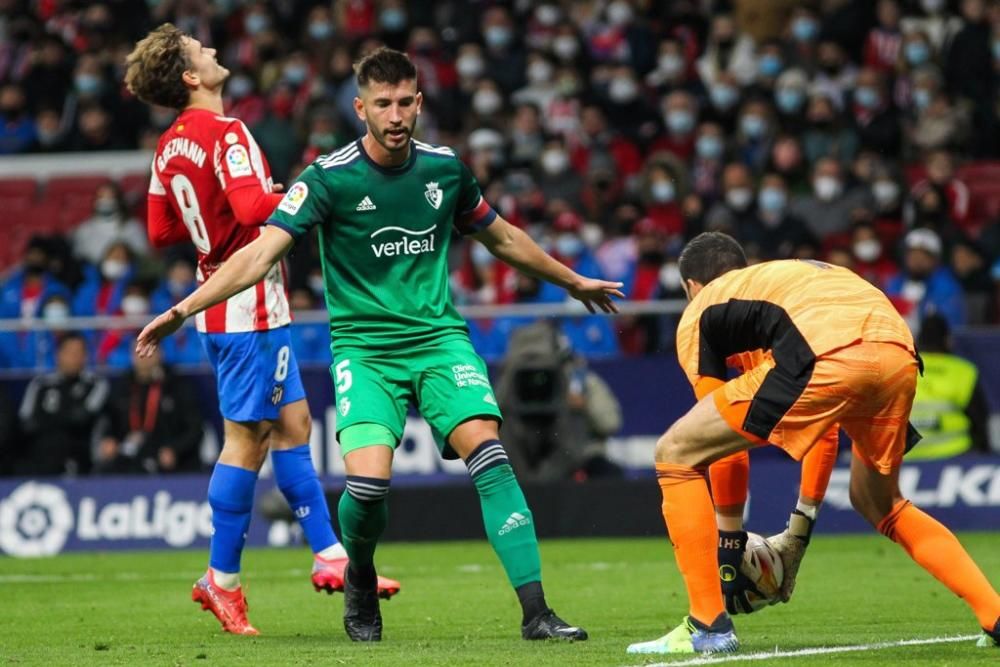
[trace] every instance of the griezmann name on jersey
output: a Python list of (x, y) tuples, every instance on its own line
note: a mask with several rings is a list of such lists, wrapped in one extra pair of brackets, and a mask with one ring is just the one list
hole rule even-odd
[[(243, 123), (204, 109), (190, 109), (183, 111), (160, 138), (153, 161), (149, 198), (165, 198), (177, 219), (185, 226), (197, 252), (198, 261), (197, 278), (202, 283), (232, 254), (252, 241), (260, 234), (260, 227), (240, 225), (227, 199), (227, 194), (240, 188), (252, 186), (271, 192), (272, 180), (267, 161)], [(285, 286), (284, 267), (279, 263), (258, 283), (197, 315), (197, 330), (206, 333), (232, 333), (270, 330), (289, 324), (291, 319)]]
[(408, 161), (397, 168), (383, 168), (370, 159), (359, 140), (320, 158), (304, 170), (268, 221), (298, 238), (318, 225), (327, 305), (329, 311), (334, 354), (347, 350), (361, 353), (409, 349), (468, 337), (468, 328), (451, 301), (447, 257), (453, 229), (468, 235), (487, 227), (497, 215), (484, 200), (474, 176), (450, 148), (412, 141)]

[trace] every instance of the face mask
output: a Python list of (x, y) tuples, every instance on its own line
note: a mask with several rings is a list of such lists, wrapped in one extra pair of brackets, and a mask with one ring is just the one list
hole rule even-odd
[(60, 302), (53, 302), (46, 305), (42, 312), (43, 319), (48, 322), (59, 322), (64, 321), (70, 316), (70, 310), (67, 304)]
[(117, 202), (113, 199), (102, 199), (95, 202), (94, 212), (99, 216), (108, 217), (115, 215), (118, 211)]
[(743, 211), (748, 208), (753, 198), (753, 192), (748, 188), (735, 188), (726, 192), (725, 197), (727, 204), (733, 209), (739, 211)]
[(768, 54), (761, 57), (758, 62), (758, 71), (762, 76), (772, 78), (777, 76), (782, 70), (783, 65), (782, 60), (777, 56), (772, 54)]
[(797, 41), (804, 42), (808, 42), (815, 38), (818, 32), (818, 26), (817, 22), (810, 18), (804, 17), (800, 17), (795, 20), (792, 25), (792, 32), (793, 36)]
[(550, 81), (553, 73), (553, 68), (547, 61), (535, 61), (527, 68), (527, 77), (530, 82), (534, 84), (545, 84)]
[(101, 265), (101, 272), (105, 279), (111, 281), (115, 281), (123, 277), (128, 272), (128, 264), (120, 260), (112, 259), (105, 259)]
[(881, 243), (876, 239), (866, 239), (856, 242), (853, 246), (853, 250), (854, 254), (858, 260), (866, 263), (875, 261), (881, 256), (882, 250)]
[(823, 201), (830, 201), (837, 197), (840, 193), (841, 189), (841, 185), (838, 179), (830, 176), (820, 176), (813, 181), (814, 192), (819, 199)]
[(728, 110), (738, 101), (738, 92), (734, 87), (724, 84), (718, 84), (711, 87), (710, 92), (711, 103), (717, 108), (721, 110)]
[(558, 149), (550, 149), (543, 152), (541, 159), (541, 165), (544, 171), (551, 175), (559, 174), (565, 171), (569, 164), (569, 160), (565, 151)]
[(309, 276), (307, 283), (310, 291), (319, 296), (323, 295), (325, 288), (325, 283), (322, 274), (314, 274)]
[(792, 114), (798, 112), (802, 107), (806, 97), (802, 90), (790, 88), (784, 88), (776, 90), (775, 97), (776, 105), (781, 112), (787, 114)]
[(510, 29), (505, 26), (490, 26), (485, 30), (484, 35), (485, 40), (488, 45), (493, 48), (502, 48), (506, 46), (510, 43), (512, 36)]
[(675, 197), (675, 188), (673, 182), (662, 180), (651, 183), (650, 190), (652, 199), (658, 203), (665, 203), (672, 202)]
[(570, 258), (575, 258), (581, 253), (584, 247), (584, 243), (580, 237), (574, 234), (561, 234), (556, 238), (554, 246), (556, 253), (563, 257)]
[(673, 53), (667, 53), (659, 56), (658, 61), (658, 70), (667, 77), (672, 79), (681, 73), (684, 67), (684, 61), (682, 57)]
[(560, 35), (553, 40), (552, 45), (553, 52), (562, 60), (570, 60), (576, 57), (579, 51), (579, 45), (575, 37), (568, 35)]
[(300, 85), (305, 81), (308, 76), (308, 66), (301, 64), (290, 64), (285, 67), (283, 71), (283, 78), (288, 82), (294, 85)]
[(636, 84), (632, 79), (626, 78), (616, 78), (611, 83), (608, 94), (610, 99), (614, 102), (621, 104), (630, 102), (635, 99), (638, 93), (638, 88)]
[(57, 143), (61, 136), (61, 131), (55, 130), (56, 131), (39, 129), (37, 132), (37, 137), (40, 144), (47, 147), (51, 146)]
[(613, 2), (608, 6), (607, 15), (609, 22), (615, 26), (623, 26), (629, 23), (632, 18), (632, 7), (626, 2)]
[(911, 66), (918, 66), (927, 62), (930, 57), (930, 52), (928, 46), (922, 42), (909, 42), (904, 49), (904, 54), (907, 61)]
[(675, 291), (682, 289), (682, 278), (678, 264), (671, 262), (663, 265), (659, 273), (659, 281), (662, 286), (668, 290)]
[(494, 263), (495, 258), (486, 247), (479, 243), (474, 243), (471, 249), (470, 257), (473, 265), (478, 268), (482, 268), (490, 266)]
[(391, 8), (383, 11), (380, 15), (380, 24), (383, 29), (389, 32), (398, 32), (404, 29), (407, 23), (407, 16), (404, 10), (396, 8)]
[(722, 141), (719, 137), (712, 135), (703, 135), (697, 139), (695, 148), (697, 155), (703, 159), (717, 159), (722, 155), (723, 149)]
[(166, 284), (167, 290), (174, 297), (180, 297), (189, 292), (189, 284), (182, 281), (172, 280), (168, 280)]
[(665, 123), (670, 132), (677, 135), (685, 135), (689, 133), (694, 129), (695, 123), (694, 115), (689, 110), (671, 110), (666, 113)]
[(913, 91), (913, 99), (914, 105), (918, 110), (922, 111), (929, 107), (932, 100), (932, 97), (930, 91), (926, 89), (918, 88)]
[(147, 299), (138, 295), (130, 295), (123, 297), (121, 303), (122, 312), (126, 315), (140, 315), (148, 312), (149, 303)]
[(921, 5), (925, 12), (931, 14), (935, 14), (941, 11), (945, 4), (945, 0), (922, 0)]
[(311, 38), (318, 41), (324, 40), (330, 37), (333, 33), (333, 27), (331, 23), (324, 21), (317, 21), (309, 24), (308, 29), (308, 33)]
[(100, 92), (102, 85), (101, 77), (91, 74), (84, 73), (78, 75), (74, 78), (74, 82), (77, 92), (83, 95), (95, 95)]
[(247, 16), (244, 23), (244, 26), (247, 32), (251, 35), (255, 35), (265, 30), (269, 27), (269, 19), (265, 14), (255, 13)]
[(459, 57), (456, 61), (456, 69), (459, 75), (464, 78), (477, 78), (483, 73), (485, 66), (483, 59), (475, 55), (466, 55)]
[(752, 139), (760, 138), (766, 132), (766, 123), (764, 119), (756, 115), (746, 115), (741, 118), (740, 123), (741, 131), (748, 137)]
[(329, 151), (336, 147), (336, 137), (333, 133), (323, 132), (314, 132), (309, 135), (309, 145), (313, 146), (325, 152)]
[(868, 87), (860, 87), (855, 90), (854, 98), (858, 105), (866, 109), (873, 109), (877, 107), (880, 101), (879, 93), (875, 89)]
[(490, 90), (482, 90), (475, 93), (473, 97), (472, 104), (473, 108), (478, 115), (489, 116), (494, 114), (501, 108), (502, 100), (497, 92)]
[(995, 39), (992, 43), (992, 52), (994, 60), (1000, 60), (1000, 40)]
[(761, 210), (772, 214), (780, 212), (785, 208), (787, 201), (787, 196), (785, 192), (779, 188), (769, 187), (765, 187), (760, 192), (758, 201)]
[(899, 192), (899, 187), (894, 181), (878, 181), (873, 184), (872, 189), (873, 195), (877, 203), (883, 208), (891, 206), (896, 203)]
[(233, 98), (238, 100), (244, 98), (252, 92), (253, 84), (249, 78), (241, 76), (237, 76), (229, 80), (228, 85), (228, 89), (230, 94)]
[(592, 248), (598, 247), (604, 239), (604, 234), (602, 228), (598, 225), (589, 223), (584, 225), (581, 232), (581, 237), (587, 247)]
[(535, 19), (542, 25), (548, 27), (552, 27), (559, 21), (560, 15), (559, 9), (553, 5), (540, 5), (535, 12)]

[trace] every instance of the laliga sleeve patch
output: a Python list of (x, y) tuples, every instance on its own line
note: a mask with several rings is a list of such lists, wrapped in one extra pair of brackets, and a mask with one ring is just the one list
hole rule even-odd
[(278, 210), (282, 211), (291, 215), (295, 215), (308, 196), (308, 186), (303, 182), (297, 182), (290, 188), (281, 201), (278, 206)]
[(245, 147), (239, 144), (234, 144), (227, 149), (225, 157), (228, 172), (231, 178), (235, 178), (249, 176), (253, 175), (248, 153)]

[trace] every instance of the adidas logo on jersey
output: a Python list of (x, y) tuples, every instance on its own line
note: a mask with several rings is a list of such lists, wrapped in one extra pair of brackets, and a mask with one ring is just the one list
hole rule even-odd
[(371, 200), (369, 196), (365, 196), (363, 200), (356, 206), (356, 211), (369, 211), (376, 210), (376, 206)]
[(531, 522), (530, 518), (518, 512), (512, 512), (498, 532), (498, 536), (502, 536), (516, 529), (530, 524)]

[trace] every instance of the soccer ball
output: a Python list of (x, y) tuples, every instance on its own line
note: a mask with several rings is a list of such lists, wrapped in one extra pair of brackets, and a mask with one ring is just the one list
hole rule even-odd
[(748, 591), (747, 597), (754, 611), (779, 602), (781, 586), (783, 581), (783, 564), (779, 555), (763, 536), (755, 533), (749, 533), (746, 547), (741, 568), (744, 575), (752, 581), (762, 596)]

